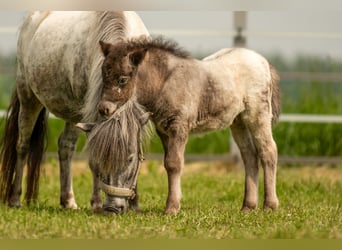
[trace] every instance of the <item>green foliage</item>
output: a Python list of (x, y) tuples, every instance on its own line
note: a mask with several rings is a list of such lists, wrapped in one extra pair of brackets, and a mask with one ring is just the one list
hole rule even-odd
[(11, 94), (13, 90), (14, 86), (14, 82), (15, 80), (13, 75), (0, 75), (0, 109), (7, 109), (8, 105), (10, 102)]
[[(29, 238), (43, 239), (54, 238), (99, 239), (122, 239), (145, 238), (154, 239), (158, 238), (185, 239), (268, 239), (284, 238), (288, 239), (333, 238), (342, 238), (342, 219), (341, 215), (342, 193), (342, 186), (340, 181), (335, 181), (311, 174), (309, 179), (307, 169), (295, 168), (281, 168), (278, 173), (278, 194), (280, 201), (280, 208), (276, 211), (264, 211), (260, 208), (247, 213), (240, 212), (242, 200), (244, 175), (242, 171), (235, 170), (224, 174), (209, 175), (202, 171), (198, 173), (184, 173), (182, 180), (183, 192), (183, 198), (181, 212), (176, 216), (167, 216), (163, 214), (167, 191), (167, 178), (164, 172), (160, 173), (158, 163), (150, 162), (147, 167), (148, 171), (139, 176), (140, 203), (144, 212), (140, 213), (130, 212), (124, 215), (114, 216), (106, 216), (99, 214), (93, 214), (90, 209), (89, 201), (91, 192), (91, 177), (89, 171), (79, 174), (74, 180), (75, 193), (80, 209), (76, 211), (65, 210), (59, 207), (59, 199), (58, 194), (59, 186), (58, 169), (53, 169), (53, 176), (47, 174), (42, 177), (39, 200), (36, 205), (29, 207), (25, 206), (19, 209), (10, 209), (0, 204), (0, 239), (18, 239)], [(342, 167), (325, 169), (325, 175), (342, 175)], [(262, 179), (260, 185), (260, 205), (262, 201)]]

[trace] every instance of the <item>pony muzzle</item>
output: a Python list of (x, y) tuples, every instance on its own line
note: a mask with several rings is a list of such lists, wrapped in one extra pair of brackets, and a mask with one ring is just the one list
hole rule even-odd
[(123, 188), (111, 186), (106, 184), (101, 181), (100, 182), (100, 187), (102, 190), (106, 195), (106, 201), (104, 205), (103, 206), (103, 212), (106, 214), (121, 214), (125, 213), (128, 209), (128, 200), (133, 199), (136, 195), (134, 191), (134, 190), (127, 188)]

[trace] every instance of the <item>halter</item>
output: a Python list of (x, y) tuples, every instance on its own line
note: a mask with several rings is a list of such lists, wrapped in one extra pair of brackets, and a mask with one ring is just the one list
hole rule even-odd
[(102, 181), (100, 180), (99, 184), (102, 191), (108, 195), (125, 198), (128, 199), (132, 200), (135, 198), (136, 194), (135, 190), (136, 188), (137, 180), (139, 171), (141, 167), (141, 163), (145, 160), (144, 159), (142, 148), (142, 144), (143, 143), (139, 142), (139, 150), (138, 155), (139, 159), (138, 166), (134, 174), (134, 178), (132, 184), (130, 188), (125, 188), (117, 187), (106, 184)]

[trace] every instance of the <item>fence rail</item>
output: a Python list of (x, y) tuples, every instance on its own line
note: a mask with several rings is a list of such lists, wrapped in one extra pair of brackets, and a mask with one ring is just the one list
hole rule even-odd
[[(342, 115), (330, 115), (308, 114), (281, 114), (279, 118), (280, 122), (289, 122), (312, 123), (342, 123)], [(313, 157), (293, 156), (279, 156), (278, 162), (281, 164), (288, 164), (293, 165), (298, 164), (302, 164), (319, 165), (324, 164), (333, 165), (342, 164), (342, 157), (327, 157), (317, 156)], [(230, 154), (214, 155), (192, 154), (187, 154), (185, 158), (188, 161), (213, 161), (236, 162), (237, 160), (236, 155)], [(163, 154), (155, 154), (151, 153), (147, 155), (147, 159), (154, 160), (163, 160)], [(75, 154), (75, 159), (86, 159), (86, 155), (82, 153)], [(6, 116), (6, 111), (0, 109), (0, 119)], [(57, 157), (57, 154), (49, 151), (48, 156)], [(56, 119), (56, 117), (50, 114), (50, 119)]]

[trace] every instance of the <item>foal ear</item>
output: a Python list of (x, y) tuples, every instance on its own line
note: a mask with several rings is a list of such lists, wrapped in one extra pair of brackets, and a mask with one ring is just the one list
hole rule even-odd
[(137, 50), (129, 54), (129, 59), (131, 63), (135, 66), (137, 66), (141, 63), (144, 58), (147, 51), (147, 49), (140, 49), (138, 50)]
[(91, 132), (91, 131), (96, 124), (94, 123), (77, 123), (75, 126), (80, 129), (83, 130), (83, 131), (88, 133)]
[(105, 57), (109, 54), (110, 50), (111, 45), (112, 46), (110, 43), (106, 43), (100, 40), (99, 42), (102, 52)]

